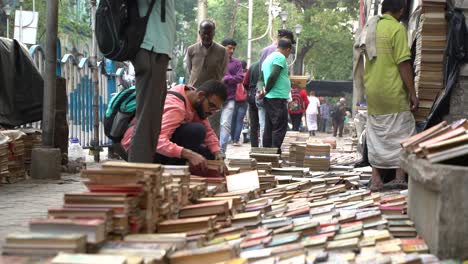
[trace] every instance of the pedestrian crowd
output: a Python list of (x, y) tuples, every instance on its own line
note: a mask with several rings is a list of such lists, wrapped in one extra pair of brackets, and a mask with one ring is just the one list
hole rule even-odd
[[(278, 31), (277, 39), (261, 51), (260, 58), (247, 67), (247, 63), (234, 57), (238, 42), (228, 38), (219, 43), (215, 42), (216, 24), (211, 20), (205, 20), (198, 24), (198, 42), (188, 47), (184, 60), (184, 66), (189, 77), (187, 84), (180, 84), (167, 91), (165, 76), (174, 45), (175, 19), (174, 1), (168, 0), (165, 7), (155, 5), (150, 13), (145, 37), (138, 53), (132, 61), (135, 69), (136, 89), (136, 114), (121, 142), (130, 162), (156, 162), (166, 164), (184, 164), (188, 161), (191, 166), (203, 171), (207, 166), (207, 159), (224, 159), (228, 145), (241, 146), (240, 138), (245, 126), (244, 119), (248, 120), (249, 134), (244, 133), (244, 138), (248, 138), (252, 147), (276, 147), (279, 153), (288, 128), (295, 131), (308, 131), (312, 137), (318, 132), (333, 132), (333, 136), (342, 137), (346, 117), (349, 110), (345, 97), (335, 102), (333, 98), (319, 97), (313, 89), (307, 92), (301, 82), (290, 77), (288, 59), (296, 42), (291, 31), (284, 29)], [(402, 0), (385, 0), (381, 21), (371, 34), (377, 34), (377, 49), (378, 59), (370, 60), (364, 76), (372, 128), (367, 139), (374, 143), (372, 162), (381, 162), (378, 150), (374, 150), (375, 146), (383, 146), (389, 142), (380, 142), (385, 136), (376, 127), (383, 122), (389, 122), (395, 119), (406, 120), (407, 111), (417, 103), (412, 85), (403, 74), (408, 74), (406, 68), (410, 56), (404, 34), (404, 28), (396, 24), (405, 5)], [(392, 82), (387, 82), (384, 77), (391, 73), (382, 74), (389, 66), (392, 70)], [(145, 1), (138, 1), (141, 14), (149, 10)], [(405, 136), (410, 135), (413, 128), (408, 127)], [(381, 96), (389, 96), (395, 100), (387, 101)], [(159, 19), (163, 7), (165, 20)], [(389, 47), (379, 54), (381, 46)], [(375, 188), (380, 187), (380, 182), (376, 179)], [(384, 85), (388, 94), (381, 93)], [(404, 84), (411, 89), (402, 88)], [(393, 114), (388, 117), (381, 114)], [(403, 128), (398, 122), (398, 129)], [(387, 38), (391, 43), (384, 42)]]

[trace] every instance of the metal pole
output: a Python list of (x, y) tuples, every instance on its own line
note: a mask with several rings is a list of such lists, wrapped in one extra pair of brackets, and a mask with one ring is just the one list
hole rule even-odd
[(6, 33), (6, 37), (9, 38), (9, 16), (7, 16), (7, 26)]
[(250, 67), (251, 63), (252, 42), (252, 30), (253, 12), (253, 0), (249, 0), (248, 5), (248, 36), (247, 55), (247, 67)]
[(23, 1), (20, 0), (20, 6), (19, 23), (19, 40), (22, 44), (23, 40), (22, 38), (23, 36), (23, 29), (22, 16), (22, 12), (23, 8), (22, 7)]
[(54, 140), (56, 101), (56, 65), (57, 59), (56, 55), (57, 41), (58, 17), (58, 0), (47, 0), (47, 14), (46, 29), (45, 68), (44, 91), (43, 102), (42, 137), (43, 146), (48, 147), (54, 147)]
[(91, 62), (92, 78), (94, 86), (93, 107), (93, 138), (92, 147), (95, 161), (98, 162), (100, 161), (99, 135), (99, 86), (97, 58), (97, 43), (95, 35), (95, 27), (96, 5), (96, 0), (91, 0), (91, 9), (92, 31), (92, 57)]

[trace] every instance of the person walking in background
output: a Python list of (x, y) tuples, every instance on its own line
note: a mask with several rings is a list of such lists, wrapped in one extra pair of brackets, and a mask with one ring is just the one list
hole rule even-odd
[(309, 99), (308, 97), (309, 103), (306, 112), (306, 118), (307, 126), (310, 136), (315, 136), (315, 131), (319, 130), (318, 129), (318, 126), (317, 121), (320, 114), (320, 103), (319, 99), (315, 96), (315, 93), (316, 92), (312, 91), (308, 94), (310, 94)]
[(303, 116), (307, 106), (308, 106), (309, 102), (307, 96), (303, 97), (303, 93), (301, 94), (302, 89), (300, 89), (297, 83), (293, 81), (291, 81), (292, 85), (291, 92), (291, 100), (288, 104), (288, 109), (290, 117), (292, 124), (292, 130), (295, 131), (299, 131)]
[(259, 147), (259, 135), (262, 136), (260, 133), (259, 118), (260, 113), (256, 103), (257, 85), (258, 80), (260, 76), (260, 64), (257, 60), (257, 62), (253, 63), (247, 71), (244, 77), (243, 83), (244, 87), (248, 90), (248, 98), (247, 98), (249, 110), (250, 130), (250, 139), (251, 147)]
[[(139, 50), (132, 62), (136, 73), (136, 112), (135, 127), (133, 131), (132, 138), (133, 143), (129, 150), (129, 154), (128, 158), (130, 162), (151, 163), (153, 159), (154, 152), (154, 148), (157, 144), (161, 128), (162, 114), (167, 91), (166, 78), (166, 74), (168, 63), (172, 56), (174, 45), (176, 28), (174, 0), (167, 0), (164, 5), (155, 3), (148, 18), (148, 21), (144, 38)], [(138, 0), (139, 14), (146, 14), (149, 8), (149, 1), (143, 0)]]
[(228, 54), (229, 58), (228, 67), (225, 75), (223, 80), (227, 87), (227, 93), (228, 95), (227, 100), (224, 104), (221, 114), (220, 129), (220, 142), (221, 152), (224, 156), (231, 136), (232, 118), (235, 106), (235, 96), (238, 83), (242, 83), (244, 76), (241, 61), (233, 57), (237, 44), (233, 39), (226, 39), (222, 41), (222, 44), (225, 48)]
[(261, 75), (258, 86), (262, 88), (260, 93), (260, 97), (263, 97), (266, 113), (265, 124), (265, 129), (263, 137), (263, 147), (271, 147), (278, 148), (279, 153), (281, 150), (281, 146), (285, 137), (288, 125), (288, 112), (287, 101), (289, 97), (291, 86), (289, 75), (287, 60), (292, 50), (292, 42), (288, 39), (280, 39), (278, 42), (278, 46), (277, 50), (268, 56), (263, 63), (261, 69)]
[[(248, 105), (247, 100), (247, 90), (242, 81), (237, 84), (235, 100), (235, 106), (232, 118), (231, 137), (232, 138), (233, 146), (241, 146), (240, 142), (240, 135), (242, 131), (244, 118), (246, 114)], [(245, 81), (247, 63), (246, 61), (241, 61), (241, 63), (244, 75), (244, 79)], [(244, 99), (244, 95), (241, 91), (245, 92), (246, 97)]]
[[(200, 41), (188, 47), (184, 60), (185, 68), (189, 77), (189, 85), (197, 87), (209, 80), (213, 80), (222, 81), (226, 70), (229, 59), (229, 55), (224, 47), (213, 40), (215, 33), (216, 26), (214, 22), (210, 20), (203, 20), (199, 25), (199, 30), (198, 32)], [(220, 137), (220, 112), (215, 112), (210, 118), (210, 123), (217, 136)]]
[[(307, 109), (309, 104), (309, 102), (307, 92), (305, 88), (303, 90), (302, 88), (300, 92), (300, 96), (301, 96), (303, 100), (305, 105), (305, 109)], [(300, 129), (302, 131), (303, 124), (305, 127), (305, 123), (303, 123), (303, 119), (301, 117)], [(305, 118), (305, 110), (304, 113), (303, 117)]]
[(333, 121), (333, 136), (336, 137), (338, 132), (338, 137), (342, 137), (343, 133), (344, 125), (344, 121), (346, 114), (346, 99), (344, 98), (340, 98), (340, 99), (335, 105), (333, 109), (332, 117)]
[(327, 128), (330, 117), (330, 107), (326, 98), (323, 98), (323, 101), (321, 105), (320, 106), (320, 131), (323, 132), (327, 132)]

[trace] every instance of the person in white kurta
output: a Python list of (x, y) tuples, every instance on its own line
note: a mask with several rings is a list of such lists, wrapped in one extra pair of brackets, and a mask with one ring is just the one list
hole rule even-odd
[(306, 115), (307, 127), (309, 132), (311, 136), (315, 136), (315, 131), (319, 130), (318, 129), (317, 121), (317, 117), (320, 113), (320, 103), (319, 99), (315, 96), (315, 92), (311, 90), (309, 98), (308, 96), (309, 102), (309, 104), (306, 111)]

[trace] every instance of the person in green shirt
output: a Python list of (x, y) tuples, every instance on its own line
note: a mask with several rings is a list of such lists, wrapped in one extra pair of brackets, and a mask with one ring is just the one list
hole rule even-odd
[(261, 75), (257, 87), (261, 89), (260, 97), (263, 97), (264, 106), (266, 111), (265, 118), (265, 127), (263, 137), (263, 147), (272, 147), (280, 149), (286, 133), (288, 125), (288, 112), (287, 101), (289, 97), (291, 86), (288, 69), (287, 58), (290, 54), (292, 49), (292, 42), (288, 39), (280, 39), (278, 42), (278, 46), (277, 50), (269, 55), (262, 64), (261, 69)]
[[(135, 69), (136, 89), (136, 119), (134, 131), (132, 137), (132, 142), (128, 155), (129, 162), (151, 163), (153, 159), (155, 146), (157, 145), (161, 127), (163, 108), (167, 90), (166, 74), (169, 61), (172, 57), (174, 46), (176, 27), (174, 0), (156, 0), (152, 8), (149, 16), (144, 38), (139, 50), (135, 57), (131, 61)], [(147, 0), (138, 0), (139, 15), (142, 17), (146, 14), (150, 6), (151, 1)]]
[(364, 78), (368, 108), (367, 135), (367, 141), (369, 161), (372, 167), (372, 177), (370, 189), (376, 192), (384, 186), (381, 177), (382, 170), (389, 169), (396, 169), (396, 175), (394, 183), (405, 183), (405, 174), (399, 166), (399, 157), (401, 153), (401, 148), (399, 142), (415, 133), (415, 121), (411, 111), (416, 111), (419, 103), (414, 86), (413, 73), (406, 29), (399, 21), (404, 13), (405, 7), (405, 0), (384, 0), (382, 7), (382, 15), (375, 28), (375, 39), (376, 57), (366, 59)]

